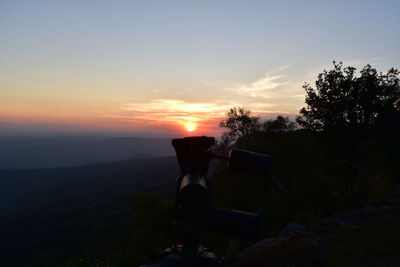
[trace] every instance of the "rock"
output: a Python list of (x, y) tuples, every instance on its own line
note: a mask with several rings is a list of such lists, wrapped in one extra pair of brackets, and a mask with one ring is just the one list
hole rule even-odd
[(269, 262), (274, 262), (283, 258), (290, 256), (303, 253), (312, 249), (312, 246), (300, 238), (294, 237), (276, 237), (266, 239), (240, 252), (238, 258), (242, 263), (249, 264), (257, 264)]
[(234, 266), (326, 266), (328, 253), (332, 253), (332, 249), (340, 247), (336, 240), (347, 236), (347, 231), (360, 232), (367, 221), (375, 220), (389, 212), (397, 212), (396, 208), (400, 207), (400, 201), (397, 199), (389, 201), (372, 203), (362, 208), (335, 214), (334, 216), (323, 219), (320, 223), (311, 225), (301, 225), (296, 223), (288, 224), (278, 237), (268, 238), (254, 245), (243, 250), (238, 257), (239, 262)]
[(262, 263), (272, 263), (284, 266), (295, 264), (296, 266), (300, 262), (307, 265), (316, 266), (315, 262), (320, 262), (326, 246), (326, 241), (324, 237), (308, 231), (305, 227), (299, 224), (289, 224), (281, 233), (279, 237), (271, 238), (266, 239), (244, 250), (240, 253), (238, 258), (244, 266), (255, 266), (262, 265)]
[(325, 240), (323, 237), (316, 234), (312, 232), (306, 230), (306, 228), (302, 225), (294, 223), (290, 224), (288, 224), (286, 228), (281, 232), (280, 236), (283, 237), (287, 236), (301, 238), (303, 242), (309, 245), (314, 248), (318, 249), (325, 245)]

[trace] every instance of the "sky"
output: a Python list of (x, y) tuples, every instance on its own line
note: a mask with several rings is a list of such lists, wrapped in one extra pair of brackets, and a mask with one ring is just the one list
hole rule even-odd
[(156, 1), (36, 1), (0, 0), (0, 135), (39, 133), (71, 134), (76, 132), (122, 134), (142, 136), (219, 135), (218, 123), (232, 106), (244, 106), (263, 118), (271, 118), (279, 114), (294, 117), (304, 105), (304, 81), (313, 84), (321, 70), (331, 68), (333, 59), (358, 68), (370, 64), (381, 72), (400, 65), (400, 36), (397, 31), (400, 24), (400, 1)]

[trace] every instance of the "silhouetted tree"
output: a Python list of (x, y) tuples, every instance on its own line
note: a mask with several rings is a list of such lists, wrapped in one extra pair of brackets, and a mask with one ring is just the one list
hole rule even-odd
[(284, 132), (293, 131), (296, 127), (296, 123), (291, 121), (290, 121), (288, 117), (284, 117), (280, 115), (275, 119), (273, 119), (265, 121), (263, 125), (263, 130), (267, 132)]
[(236, 140), (240, 138), (244, 138), (246, 139), (252, 135), (260, 126), (259, 122), (261, 118), (253, 115), (251, 111), (242, 107), (232, 107), (226, 115), (226, 119), (220, 122), (219, 126), (227, 129), (226, 136), (230, 138), (230, 140)]
[(389, 124), (394, 127), (398, 127), (400, 122), (400, 98), (399, 71), (392, 68), (385, 74), (379, 73), (368, 64), (361, 70), (359, 78), (355, 74), (356, 68), (352, 67), (342, 67), (342, 63), (333, 62), (334, 68), (329, 71), (324, 70), (318, 77), (314, 88), (309, 84), (306, 83), (303, 87), (306, 92), (306, 97), (305, 101), (307, 105), (300, 110), (301, 116), (297, 118), (297, 122), (303, 127), (314, 130), (341, 131), (351, 130), (352, 131), (365, 131), (369, 129), (386, 126)]

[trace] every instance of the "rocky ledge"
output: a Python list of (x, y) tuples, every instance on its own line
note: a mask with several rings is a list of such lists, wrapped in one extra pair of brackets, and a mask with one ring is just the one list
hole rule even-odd
[(363, 208), (337, 214), (323, 220), (317, 224), (310, 225), (288, 224), (279, 236), (265, 239), (254, 245), (243, 250), (238, 257), (238, 263), (233, 266), (400, 266), (400, 224), (400, 200), (392, 200), (388, 201), (373, 201)]

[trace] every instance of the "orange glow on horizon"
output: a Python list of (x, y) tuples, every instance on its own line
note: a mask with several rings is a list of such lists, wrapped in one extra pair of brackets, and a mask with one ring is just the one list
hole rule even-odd
[[(24, 105), (21, 103), (16, 106), (11, 106), (3, 105), (0, 109), (0, 122), (10, 123), (12, 129), (26, 128), (41, 129), (44, 131), (102, 131), (136, 133), (159, 133), (163, 135), (177, 136), (196, 135), (208, 135), (219, 136), (222, 130), (218, 127), (219, 121), (223, 119), (224, 113), (228, 106), (227, 104), (195, 102), (195, 103), (181, 100), (171, 99), (157, 99), (146, 102), (134, 102), (113, 107), (92, 107), (89, 105), (85, 108), (75, 103), (66, 103), (62, 105), (58, 101), (50, 102), (49, 106), (44, 103), (37, 107), (31, 103), (27, 103)], [(56, 102), (60, 105), (57, 108)], [(25, 126), (21, 128), (21, 124)]]

